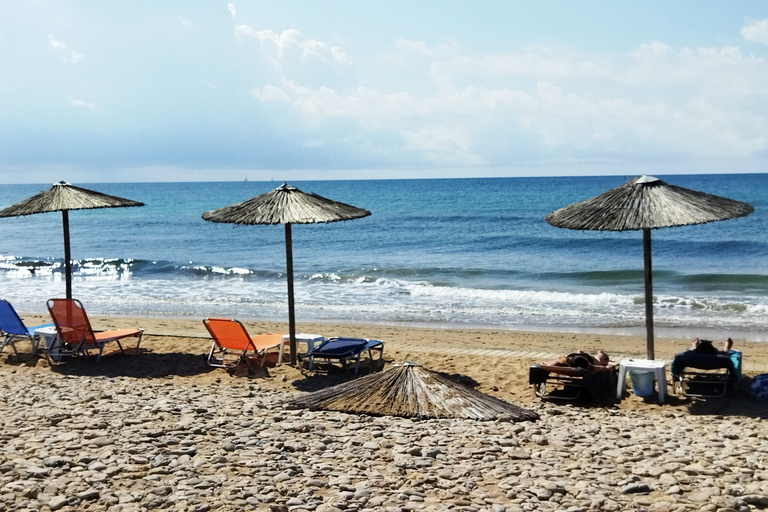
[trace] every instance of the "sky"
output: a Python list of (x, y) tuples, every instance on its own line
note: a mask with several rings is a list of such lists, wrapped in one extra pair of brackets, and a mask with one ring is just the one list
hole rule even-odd
[(0, 4), (0, 183), (109, 182), (360, 179), (670, 174), (767, 172), (768, 156), (768, 2), (707, 0), (583, 1), (333, 0), (133, 0), (129, 2), (99, 2), (91, 0), (3, 0)]

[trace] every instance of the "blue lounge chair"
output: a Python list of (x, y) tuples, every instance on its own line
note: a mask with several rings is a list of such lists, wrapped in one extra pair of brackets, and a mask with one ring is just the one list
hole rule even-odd
[(375, 340), (360, 338), (338, 337), (333, 337), (327, 339), (310, 351), (305, 354), (299, 355), (299, 360), (308, 359), (308, 369), (312, 370), (314, 367), (315, 360), (323, 360), (328, 362), (335, 361), (339, 361), (348, 372), (348, 362), (355, 360), (355, 374), (359, 372), (360, 359), (362, 354), (367, 351), (372, 362), (374, 361), (373, 350), (378, 351), (378, 357), (375, 361), (381, 361), (383, 357), (383, 353), (384, 343), (379, 340)]
[(16, 341), (26, 339), (32, 343), (33, 355), (37, 348), (37, 344), (39, 340), (35, 338), (34, 332), (38, 329), (46, 327), (53, 327), (52, 323), (35, 326), (30, 328), (26, 327), (24, 323), (12, 305), (6, 300), (0, 298), (0, 336), (2, 336), (2, 342), (0, 342), (0, 353), (7, 345), (12, 347), (18, 359), (18, 349), (14, 346)]
[(713, 397), (723, 397), (729, 392), (736, 392), (741, 375), (742, 357), (741, 352), (733, 350), (727, 352), (711, 353), (698, 353), (694, 350), (689, 350), (675, 355), (669, 367), (675, 384), (676, 390), (684, 396), (700, 398)]

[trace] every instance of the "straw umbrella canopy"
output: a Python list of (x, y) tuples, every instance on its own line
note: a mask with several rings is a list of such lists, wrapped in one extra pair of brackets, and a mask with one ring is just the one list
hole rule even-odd
[(383, 372), (376, 373), (292, 399), (288, 403), (289, 407), (326, 410), (360, 414), (422, 418), (462, 418), (480, 420), (494, 420), (502, 418), (512, 421), (538, 420), (538, 414), (481, 392), (451, 379), (446, 375), (426, 369), (416, 364), (406, 362)]
[(651, 176), (642, 176), (590, 199), (572, 204), (548, 214), (545, 218), (546, 222), (556, 227), (580, 230), (618, 231), (643, 230), (644, 267), (645, 273), (645, 303), (648, 359), (654, 359), (653, 305), (652, 284), (651, 230), (658, 228), (700, 224), (746, 216), (754, 210), (749, 204), (672, 185)]
[(266, 225), (285, 224), (285, 237), (288, 295), (291, 364), (296, 365), (296, 352), (293, 269), (291, 224), (326, 223), (355, 219), (369, 216), (372, 212), (343, 203), (331, 200), (313, 193), (306, 193), (284, 182), (281, 186), (272, 191), (242, 202), (203, 213), (202, 218), (210, 222), (255, 225)]
[(40, 213), (61, 211), (63, 228), (66, 292), (66, 298), (72, 298), (69, 222), (68, 212), (72, 210), (140, 206), (144, 203), (109, 195), (75, 186), (63, 181), (54, 184), (51, 188), (32, 197), (15, 204), (0, 211), (0, 217), (6, 217), (23, 216)]

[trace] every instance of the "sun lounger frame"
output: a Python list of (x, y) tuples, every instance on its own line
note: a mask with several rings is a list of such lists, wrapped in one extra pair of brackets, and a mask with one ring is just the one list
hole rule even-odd
[[(65, 356), (82, 355), (86, 357), (90, 355), (89, 350), (98, 350), (96, 361), (99, 362), (106, 344), (110, 342), (116, 342), (122, 354), (127, 354), (119, 340), (134, 337), (138, 339), (134, 350), (138, 351), (143, 335), (144, 329), (117, 329), (101, 331), (94, 331), (82, 304), (78, 299), (48, 299), (47, 306), (56, 328), (57, 334), (52, 345), (59, 350), (59, 360)], [(78, 332), (83, 332), (79, 339), (74, 338)], [(53, 364), (53, 359), (48, 357), (49, 363)]]
[[(349, 362), (354, 360), (355, 364), (355, 374), (359, 373), (361, 355), (367, 351), (372, 364), (378, 364), (383, 358), (384, 341), (362, 338), (340, 337), (331, 337), (322, 342), (312, 350), (304, 354), (299, 354), (299, 361), (307, 359), (308, 365), (308, 370), (313, 370), (316, 360), (324, 361), (328, 363), (332, 363), (332, 361), (339, 361), (345, 370), (349, 373)], [(358, 345), (349, 347), (347, 350), (333, 351), (333, 343), (342, 342), (360, 342)], [(378, 357), (374, 359), (373, 351), (378, 351)]]
[[(730, 392), (735, 391), (740, 376), (739, 372), (741, 364), (741, 353), (737, 351), (731, 351), (727, 354), (701, 354), (694, 351), (688, 351), (676, 355), (670, 367), (674, 382), (676, 392), (681, 395), (694, 398), (721, 398)], [(707, 388), (711, 388), (712, 392), (704, 392)], [(734, 359), (738, 363), (739, 369), (734, 363)]]
[[(618, 371), (618, 367), (593, 367), (589, 369), (577, 367), (535, 364), (529, 368), (529, 384), (533, 386), (535, 395), (543, 400), (562, 401), (573, 401), (583, 398), (590, 398), (594, 400), (614, 400)], [(546, 389), (551, 385), (551, 390)]]
[(6, 299), (0, 299), (0, 336), (2, 339), (0, 342), (0, 352), (2, 352), (6, 346), (10, 346), (13, 350), (17, 360), (19, 359), (19, 354), (15, 344), (18, 341), (26, 339), (30, 341), (32, 345), (32, 354), (34, 355), (37, 350), (39, 341), (39, 337), (34, 334), (36, 330), (45, 327), (52, 327), (54, 323), (39, 325), (32, 327), (27, 327), (12, 305)]
[[(205, 362), (210, 366), (218, 368), (233, 369), (245, 360), (250, 372), (252, 368), (250, 358), (257, 357), (261, 358), (260, 368), (264, 368), (266, 361), (266, 354), (268, 350), (275, 348), (279, 349), (278, 361), (282, 360), (284, 347), (287, 343), (283, 334), (258, 335), (251, 337), (243, 323), (235, 319), (219, 318), (208, 318), (203, 320), (204, 325), (211, 335), (213, 342)], [(238, 346), (234, 346), (230, 343), (235, 340), (222, 337), (223, 334), (236, 335), (240, 337)], [(230, 330), (229, 333), (218, 330), (217, 326)], [(260, 339), (269, 339), (269, 341), (262, 343)], [(231, 356), (229, 360), (226, 360), (227, 356)]]

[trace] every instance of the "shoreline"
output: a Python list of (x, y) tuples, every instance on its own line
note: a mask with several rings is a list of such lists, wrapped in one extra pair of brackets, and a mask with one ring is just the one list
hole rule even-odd
[[(517, 327), (510, 327), (486, 324), (456, 324), (441, 322), (430, 323), (424, 322), (368, 322), (348, 320), (312, 320), (298, 323), (321, 326), (328, 325), (339, 325), (389, 327), (400, 329), (469, 330), (494, 330), (507, 331), (511, 333), (522, 332), (573, 334), (584, 334), (598, 336), (623, 336), (645, 338), (646, 334), (645, 326), (604, 327), (561, 327), (542, 325), (529, 325)], [(735, 329), (723, 329), (655, 326), (654, 333), (656, 339), (689, 340), (697, 337), (701, 339), (720, 340), (731, 338), (753, 343), (768, 343), (768, 332), (758, 332)], [(122, 314), (97, 314), (101, 317), (111, 317), (125, 319), (146, 319), (152, 321), (202, 322), (204, 317), (189, 315), (174, 315), (162, 316)], [(264, 323), (276, 325), (287, 322), (282, 318), (253, 318), (239, 315), (236, 319), (250, 323)], [(51, 322), (47, 313), (19, 311), (20, 316), (40, 319), (40, 323)]]

